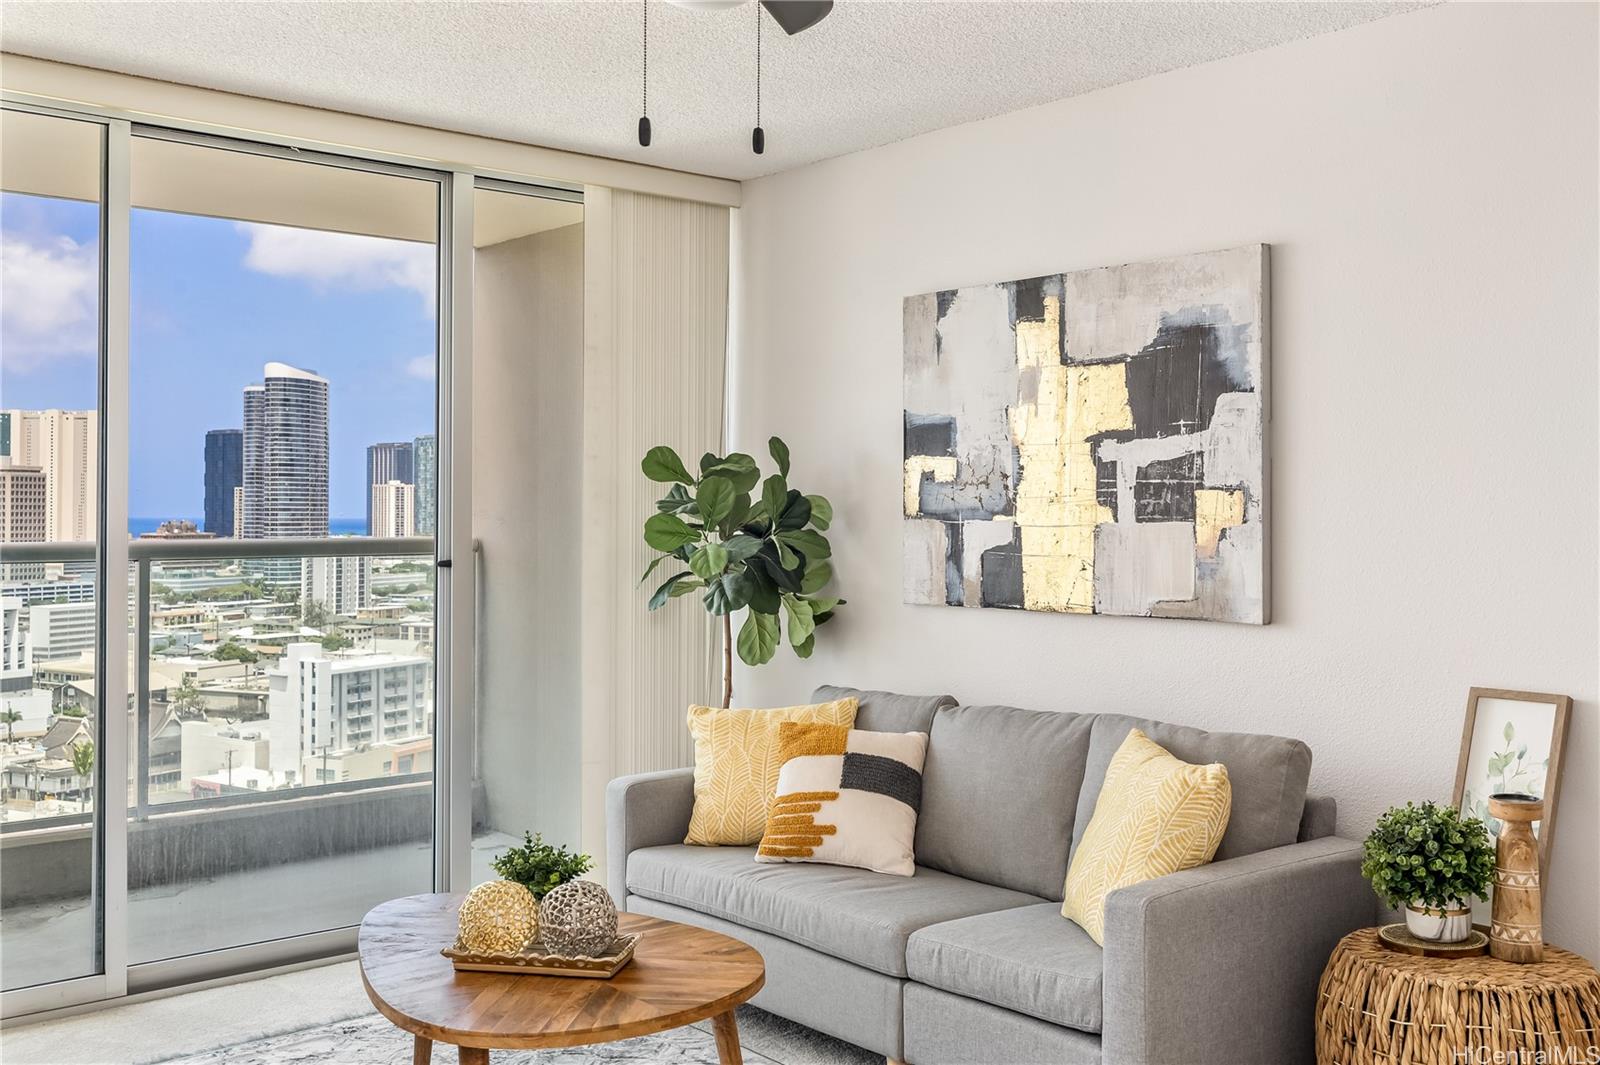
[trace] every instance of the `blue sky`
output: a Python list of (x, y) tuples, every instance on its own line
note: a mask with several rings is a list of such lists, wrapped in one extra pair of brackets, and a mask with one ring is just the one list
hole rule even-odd
[[(433, 431), (435, 332), (433, 247), (428, 245), (135, 209), (131, 222), (131, 337), (130, 514), (143, 517), (199, 517), (203, 510), (203, 444), (206, 430), (241, 426), (242, 386), (260, 379), (264, 362), (281, 361), (316, 371), (330, 380), (330, 515), (336, 519), (365, 516), (365, 447), (372, 442), (409, 439)], [(0, 196), (5, 296), (0, 323), (0, 405), (15, 409), (95, 407), (95, 266), (98, 210), (95, 205), (7, 193)]]

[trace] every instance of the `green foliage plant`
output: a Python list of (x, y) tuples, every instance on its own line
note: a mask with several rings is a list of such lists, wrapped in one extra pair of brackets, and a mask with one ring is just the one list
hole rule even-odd
[(541, 836), (525, 832), (523, 845), (510, 848), (492, 860), (492, 868), (503, 878), (523, 885), (538, 899), (562, 884), (579, 878), (589, 871), (593, 864), (590, 856), (569, 851), (565, 846), (557, 847), (544, 843)]
[(1473, 897), (1486, 901), (1495, 866), (1495, 849), (1482, 822), (1451, 807), (1426, 802), (1390, 808), (1380, 819), (1364, 843), (1362, 873), (1378, 895), (1396, 909), (1414, 903), (1436, 910)]
[[(643, 537), (648, 546), (663, 553), (646, 567), (641, 584), (663, 563), (677, 562), (687, 568), (668, 576), (652, 593), (647, 606), (653, 612), (679, 596), (699, 591), (703, 609), (722, 620), (725, 707), (731, 704), (733, 649), (752, 667), (772, 660), (786, 628), (793, 652), (803, 659), (813, 654), (816, 629), (830, 620), (844, 600), (822, 593), (832, 580), (831, 547), (824, 534), (833, 520), (833, 508), (825, 496), (804, 494), (789, 486), (790, 454), (783, 440), (772, 436), (768, 447), (778, 471), (764, 479), (755, 459), (744, 453), (702, 455), (697, 473), (691, 473), (672, 447), (652, 447), (640, 464), (647, 479), (670, 486), (644, 524)], [(747, 613), (735, 642), (732, 630), (732, 616), (742, 609)]]

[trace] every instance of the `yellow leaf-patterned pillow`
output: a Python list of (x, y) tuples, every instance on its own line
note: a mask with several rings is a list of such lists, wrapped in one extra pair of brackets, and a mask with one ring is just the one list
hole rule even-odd
[(771, 709), (724, 709), (692, 705), (688, 710), (688, 725), (695, 741), (694, 806), (685, 843), (699, 845), (751, 845), (760, 842), (782, 763), (778, 745), (778, 727), (785, 722), (853, 727), (858, 705), (856, 696), (824, 703)]
[(1231, 788), (1226, 767), (1219, 763), (1198, 766), (1180, 761), (1138, 729), (1132, 729), (1109, 763), (1095, 809), (1068, 869), (1062, 914), (1079, 924), (1095, 942), (1103, 945), (1105, 898), (1115, 889), (1204, 864), (1212, 859), (1224, 834), (1231, 810)]

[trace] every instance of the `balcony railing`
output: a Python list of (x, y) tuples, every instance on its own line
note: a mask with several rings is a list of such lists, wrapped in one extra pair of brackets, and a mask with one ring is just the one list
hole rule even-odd
[[(152, 567), (164, 564), (354, 557), (389, 559), (431, 557), (435, 551), (432, 537), (383, 538), (361, 537), (277, 539), (134, 539), (127, 546), (134, 579), (128, 600), (135, 620), (130, 698), (136, 716), (131, 741), (134, 765), (129, 814), (135, 820), (178, 813), (243, 805), (299, 801), (358, 789), (415, 786), (431, 778), (428, 773), (306, 785), (272, 790), (150, 801), (151, 756), (150, 741), (152, 634)], [(8, 543), (0, 546), (0, 568), (14, 565), (94, 562), (98, 556), (95, 543)], [(0, 823), (0, 835), (88, 825), (93, 819), (92, 811)], [(103, 775), (109, 781), (115, 770), (109, 766)]]

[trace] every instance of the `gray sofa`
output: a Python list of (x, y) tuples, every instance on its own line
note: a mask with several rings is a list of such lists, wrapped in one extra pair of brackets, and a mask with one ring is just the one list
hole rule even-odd
[[(958, 705), (954, 699), (823, 687), (814, 700), (859, 695), (858, 729), (930, 733), (916, 841), (917, 873), (909, 878), (821, 864), (757, 864), (751, 847), (683, 846), (693, 801), (691, 769), (673, 770), (612, 780), (607, 793), (607, 874), (611, 893), (623, 908), (722, 931), (759, 949), (767, 962), (767, 982), (755, 1005), (911, 1065), (979, 1062), (1132, 1065), (1286, 1065), (1313, 1060), (1313, 1009), (1319, 973), (1338, 938), (1375, 918), (1373, 896), (1359, 873), (1359, 845), (1333, 836), (1334, 802), (1305, 796), (1312, 754), (1299, 740), (1199, 730), (1129, 717)], [(1108, 897), (1103, 949), (1059, 912), (1067, 863), (1092, 814), (1110, 756), (1135, 725), (1186, 762), (1224, 762), (1234, 791), (1230, 823), (1214, 863), (1116, 891)]]

